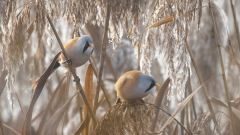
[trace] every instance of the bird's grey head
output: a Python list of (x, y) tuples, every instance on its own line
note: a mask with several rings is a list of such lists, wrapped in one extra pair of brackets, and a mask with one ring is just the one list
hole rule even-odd
[(138, 80), (139, 84), (138, 82), (140, 88), (142, 88), (146, 91), (144, 92), (147, 92), (152, 90), (157, 87), (155, 86), (157, 82), (156, 81), (153, 77), (148, 75), (142, 74), (139, 76), (139, 82)]
[(80, 37), (78, 41), (78, 42), (80, 45), (80, 47), (82, 51), (82, 53), (91, 53), (91, 55), (94, 49), (93, 39), (89, 36), (88, 35), (84, 35)]

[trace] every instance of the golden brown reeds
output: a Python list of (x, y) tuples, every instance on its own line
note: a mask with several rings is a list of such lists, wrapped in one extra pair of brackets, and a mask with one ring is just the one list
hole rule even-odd
[(111, 6), (112, 1), (110, 0), (108, 0), (107, 3), (107, 13), (105, 23), (104, 29), (103, 38), (101, 46), (101, 52), (100, 61), (100, 65), (98, 70), (97, 83), (96, 91), (94, 101), (94, 112), (95, 114), (97, 109), (96, 107), (98, 103), (100, 87), (102, 78), (103, 69), (105, 58), (106, 52), (106, 48), (108, 33), (109, 22), (111, 10), (112, 7)]
[(213, 12), (210, 0), (209, 1), (209, 9), (211, 16), (213, 24), (214, 33), (216, 41), (217, 49), (218, 47), (218, 52), (220, 60), (221, 68), (223, 76), (222, 74), (222, 76), (224, 84), (225, 94), (226, 92), (226, 98), (228, 106), (230, 118), (231, 122), (232, 120), (231, 124), (232, 132), (234, 135), (236, 134), (235, 128), (235, 124), (234, 126), (233, 122), (232, 109), (229, 97), (229, 93), (228, 86), (227, 84), (225, 71), (223, 62), (221, 49), (220, 46), (218, 37), (218, 33), (215, 21)]

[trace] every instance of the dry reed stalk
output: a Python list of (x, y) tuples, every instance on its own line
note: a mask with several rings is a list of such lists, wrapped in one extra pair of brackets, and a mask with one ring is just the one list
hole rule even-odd
[[(186, 111), (185, 113), (186, 107), (189, 105), (186, 105), (182, 111), (181, 111), (179, 116), (180, 122), (184, 125), (186, 125), (185, 118), (186, 116), (185, 115)], [(181, 135), (184, 135), (184, 131), (182, 127), (181, 130)], [(185, 97), (186, 95), (186, 90), (185, 92)]]
[(239, 63), (231, 52), (229, 52), (227, 48), (221, 45), (220, 46), (224, 48), (230, 56), (234, 61), (238, 68), (240, 69), (240, 63)]
[(57, 94), (60, 89), (60, 87), (62, 84), (62, 83), (66, 77), (67, 75), (63, 77), (54, 91), (49, 101), (46, 110), (45, 108), (44, 114), (40, 123), (37, 130), (37, 134), (42, 134), (44, 126), (47, 120), (47, 116), (49, 115), (52, 103), (54, 100)]
[[(110, 101), (105, 87), (101, 79), (100, 85), (103, 92), (106, 98), (108, 104), (110, 108), (112, 107)], [(97, 79), (98, 77), (97, 72), (95, 68), (95, 66), (91, 59), (89, 61), (91, 65), (93, 68), (94, 73), (96, 77)]]
[[(149, 103), (145, 102), (147, 104), (154, 106), (156, 108), (158, 109), (156, 110), (161, 110), (162, 111), (171, 117), (172, 117), (172, 115), (166, 111), (164, 110), (160, 107), (154, 104)], [(184, 125), (176, 119), (174, 117), (173, 120), (179, 124), (189, 135), (192, 133), (187, 129), (186, 129)], [(155, 132), (152, 132), (152, 134), (158, 134), (162, 132), (163, 131), (159, 131)]]
[[(159, 91), (155, 100), (154, 106), (155, 105), (159, 107), (161, 106), (162, 101), (164, 97), (164, 94), (167, 89), (170, 82), (170, 78), (168, 77), (164, 82), (160, 89), (159, 90)], [(158, 118), (159, 110), (158, 108), (155, 113), (155, 118), (152, 122), (151, 127), (151, 131), (154, 132), (157, 122)]]
[[(195, 121), (197, 117), (196, 108), (195, 107), (194, 98), (191, 99), (192, 103), (192, 108), (194, 109), (192, 109), (195, 117)], [(190, 69), (187, 70), (189, 70), (188, 74), (189, 72), (189, 79), (188, 86), (189, 94), (192, 93), (191, 79), (190, 76)]]
[(85, 119), (81, 124), (77, 130), (74, 134), (75, 135), (80, 135), (82, 133), (86, 126), (86, 123), (89, 122), (89, 119)]
[(77, 96), (78, 105), (79, 111), (80, 122), (81, 121), (83, 121), (83, 113), (82, 112), (83, 108), (81, 103), (83, 103), (81, 101), (83, 100), (79, 98), (81, 98), (79, 93)]
[(2, 125), (7, 128), (13, 132), (18, 135), (22, 135), (21, 134), (17, 132), (17, 131), (5, 124)]
[[(197, 66), (191, 50), (190, 47), (189, 48), (187, 41), (185, 45), (185, 46), (187, 49), (189, 53), (192, 63), (197, 74), (198, 80), (199, 80), (201, 85), (203, 85), (202, 89), (204, 94), (204, 96), (207, 102), (208, 107), (211, 113), (215, 112), (213, 110), (213, 109), (212, 105), (209, 99), (209, 97), (207, 91), (208, 91), (205, 85), (204, 84), (202, 77), (199, 70)], [(213, 120), (215, 125), (217, 125), (217, 121), (214, 115), (213, 118), (214, 116)]]
[(200, 114), (197, 119), (193, 124), (191, 130), (191, 131), (194, 135), (196, 134), (200, 134), (203, 129), (205, 128), (206, 135), (207, 134), (214, 134), (212, 133), (207, 132), (210, 130), (208, 130), (204, 127), (208, 127), (207, 126), (210, 122), (212, 119), (215, 114), (216, 116), (216, 113), (212, 114), (213, 113), (207, 114), (209, 113), (203, 113), (205, 114)]
[(101, 81), (102, 79), (102, 75), (104, 63), (106, 52), (107, 37), (110, 17), (111, 7), (111, 0), (108, 0), (107, 3), (107, 13), (105, 23), (103, 36), (103, 40), (101, 45), (101, 49), (100, 64), (97, 81), (97, 85), (94, 101), (94, 112), (95, 114), (97, 109), (96, 107), (98, 103), (99, 94)]
[(3, 124), (0, 116), (0, 131), (1, 129), (0, 135), (4, 135)]
[[(85, 78), (84, 92), (90, 104), (91, 108), (93, 108), (93, 68), (89, 63)], [(84, 105), (84, 120), (87, 120), (87, 123), (86, 121), (85, 127), (83, 131), (83, 135), (88, 135), (90, 132), (90, 123), (89, 119), (90, 121), (89, 113), (88, 113), (86, 105)]]
[[(185, 99), (180, 103), (179, 107), (175, 110), (171, 116), (165, 123), (162, 127), (160, 131), (157, 133), (160, 133), (164, 131), (164, 130), (167, 126), (168, 125), (173, 121), (175, 116), (181, 111), (184, 109), (187, 104), (191, 99), (198, 91), (200, 88), (201, 90), (201, 86), (202, 88), (205, 84), (206, 83), (215, 78), (218, 76), (220, 75), (218, 75), (215, 76), (209, 79), (197, 89), (192, 93)], [(221, 75), (223, 74), (219, 74)]]
[(63, 117), (63, 116), (68, 109), (68, 107), (69, 107), (72, 100), (79, 92), (77, 90), (72, 97), (68, 99), (60, 109), (51, 117), (45, 125), (43, 131), (43, 133), (41, 134), (46, 135), (54, 135), (58, 126), (60, 122)]
[[(176, 125), (171, 134), (172, 135), (178, 135), (178, 125)], [(182, 133), (182, 135), (183, 135), (183, 134)]]
[(228, 88), (226, 79), (224, 66), (223, 63), (222, 55), (220, 46), (218, 37), (218, 33), (214, 17), (213, 11), (212, 9), (210, 0), (208, 1), (209, 3), (209, 9), (211, 16), (213, 24), (214, 33), (217, 45), (218, 51), (219, 56), (221, 65), (222, 72), (223, 76), (222, 74), (224, 85), (226, 96), (226, 98), (228, 106), (230, 118), (231, 121), (232, 133), (235, 135), (236, 133), (235, 127), (233, 123), (232, 109), (230, 101), (229, 96)]
[(22, 107), (22, 103), (20, 101), (17, 93), (15, 91), (14, 93), (18, 101), (22, 115), (24, 120), (25, 120), (26, 117)]
[(239, 50), (240, 52), (240, 43), (239, 30), (238, 23), (237, 23), (235, 11), (232, 0), (230, 0), (232, 13), (233, 15), (234, 23), (235, 29), (235, 33), (237, 37), (238, 44)]
[[(95, 46), (96, 44), (99, 48), (101, 46), (97, 43), (101, 43), (101, 40), (99, 36), (97, 35), (96, 30), (95, 28), (94, 30), (94, 25), (93, 25), (88, 22), (87, 24), (86, 22), (86, 27), (90, 34), (93, 39), (94, 43)], [(106, 55), (105, 59), (110, 70), (111, 71), (114, 78), (115, 82), (117, 81), (118, 77), (116, 73), (114, 68), (113, 67), (110, 56), (106, 53)], [(96, 65), (94, 61), (94, 56), (91, 56), (91, 57), (93, 60), (94, 65)]]
[(6, 81), (6, 77), (8, 74), (7, 70), (4, 69), (1, 74), (0, 79), (0, 94), (1, 96), (2, 92), (6, 85), (7, 79)]
[(32, 118), (31, 124), (35, 122), (37, 119), (38, 118), (46, 111), (44, 110), (41, 111), (41, 112), (36, 115), (36, 116)]
[[(188, 110), (189, 112), (189, 106), (187, 104), (185, 108), (185, 113), (186, 123), (187, 129), (190, 129), (189, 119), (189, 115)], [(187, 90), (186, 92), (186, 97), (187, 95)]]
[(143, 32), (139, 43), (138, 44), (138, 70), (140, 70), (140, 61), (141, 53), (140, 55), (141, 51), (141, 47), (142, 39), (144, 32)]
[[(87, 107), (91, 117), (92, 117), (94, 126), (97, 122), (93, 112), (87, 99), (85, 95), (82, 87), (80, 83), (80, 80), (73, 68), (72, 69), (71, 65), (68, 65), (68, 67), (74, 78), (75, 83), (76, 81), (76, 85), (78, 89), (78, 90), (83, 98), (84, 102), (85, 103)], [(56, 37), (62, 50), (62, 52), (66, 60), (68, 60), (68, 58), (66, 52), (60, 39), (54, 26), (48, 14), (49, 13), (46, 13), (47, 17), (47, 18)]]
[(49, 64), (49, 68), (47, 68), (40, 79), (39, 79), (37, 88), (35, 90), (33, 96), (31, 100), (30, 105), (27, 112), (23, 127), (22, 132), (23, 135), (30, 135), (31, 133), (31, 122), (33, 111), (34, 106), (42, 91), (45, 83), (46, 83), (47, 79), (49, 76), (50, 75), (49, 72), (51, 72), (53, 65), (54, 67), (55, 62), (58, 58), (59, 54), (60, 56), (60, 51), (54, 58), (50, 65)]
[(118, 77), (113, 67), (110, 56), (106, 53), (106, 55), (105, 59), (107, 63), (107, 64), (109, 67), (109, 68), (113, 75), (115, 83), (116, 81), (117, 83)]

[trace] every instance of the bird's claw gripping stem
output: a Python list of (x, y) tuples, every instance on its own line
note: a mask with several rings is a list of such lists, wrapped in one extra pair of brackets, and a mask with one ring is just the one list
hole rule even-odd
[(80, 79), (77, 75), (77, 77), (75, 77), (73, 81), (77, 83), (80, 83)]
[(72, 65), (72, 60), (70, 58), (69, 60), (66, 60), (63, 62), (69, 65)]

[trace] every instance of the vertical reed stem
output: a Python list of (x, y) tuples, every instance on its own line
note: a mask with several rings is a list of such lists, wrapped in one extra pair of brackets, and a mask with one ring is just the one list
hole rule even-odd
[[(68, 67), (70, 70), (70, 71), (72, 74), (76, 82), (76, 87), (77, 85), (78, 90), (82, 96), (84, 101), (93, 120), (93, 124), (96, 125), (97, 122), (94, 114), (87, 99), (85, 95), (82, 87), (80, 83), (80, 80), (75, 71), (71, 66), (72, 65), (68, 65)], [(66, 60), (68, 60), (68, 57), (66, 52), (60, 39), (54, 26), (48, 14), (49, 13), (46, 13), (47, 17), (47, 18), (56, 37), (62, 50), (62, 52)]]
[(235, 28), (235, 33), (237, 37), (238, 43), (239, 51), (240, 53), (240, 43), (239, 30), (238, 24), (237, 24), (235, 11), (232, 0), (230, 0), (232, 13), (233, 13), (234, 24)]
[[(192, 63), (194, 67), (196, 72), (201, 85), (203, 85), (202, 89), (206, 100), (207, 101), (208, 107), (211, 113), (213, 114), (213, 108), (208, 96), (207, 89), (204, 83), (201, 75), (199, 69), (198, 69), (192, 53), (186, 41), (185, 47), (187, 48), (187, 49), (190, 55)], [(213, 117), (214, 124), (217, 125), (217, 121), (215, 115)]]
[(222, 56), (221, 49), (219, 44), (218, 33), (215, 21), (213, 12), (210, 0), (209, 1), (209, 8), (213, 24), (214, 32), (217, 45), (218, 51), (219, 56), (221, 65), (222, 72), (223, 76), (222, 74), (224, 85), (226, 95), (226, 99), (228, 104), (229, 113), (231, 122), (232, 132), (234, 135), (236, 134), (235, 129), (233, 122), (232, 109), (229, 97), (228, 88), (225, 74), (225, 70), (224, 68)]
[(94, 113), (95, 113), (97, 108), (96, 108), (98, 104), (98, 100), (99, 96), (100, 86), (102, 78), (102, 75), (104, 63), (106, 52), (107, 36), (109, 24), (110, 17), (111, 7), (111, 0), (108, 0), (107, 5), (107, 13), (105, 23), (104, 30), (103, 39), (101, 47), (100, 65), (98, 72), (97, 85), (96, 92), (94, 100)]
[[(109, 98), (105, 87), (102, 81), (101, 80), (100, 85), (102, 90), (104, 94), (108, 104), (111, 109), (111, 104)], [(96, 77), (97, 78), (98, 78), (96, 68), (95, 70), (95, 66), (91, 59), (89, 59), (89, 61), (92, 67), (93, 67), (93, 71)]]

